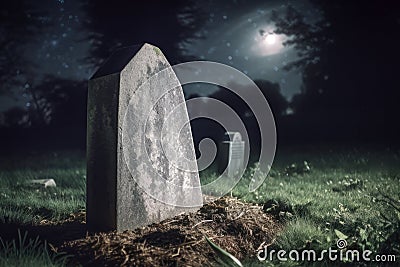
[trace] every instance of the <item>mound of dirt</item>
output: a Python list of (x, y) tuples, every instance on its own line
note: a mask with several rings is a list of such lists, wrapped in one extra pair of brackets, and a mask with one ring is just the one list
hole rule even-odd
[(74, 256), (70, 259), (72, 264), (80, 264), (86, 266), (119, 266), (123, 265), (130, 266), (210, 266), (215, 264), (214, 253), (205, 240), (205, 235), (215, 243), (239, 259), (249, 258), (250, 257), (255, 259), (258, 248), (263, 244), (270, 243), (282, 227), (272, 216), (265, 213), (260, 206), (242, 202), (235, 198), (224, 197), (203, 206), (198, 212), (180, 215), (173, 218), (132, 231), (99, 233), (91, 235), (79, 239), (66, 241), (55, 249), (59, 252), (63, 252)]

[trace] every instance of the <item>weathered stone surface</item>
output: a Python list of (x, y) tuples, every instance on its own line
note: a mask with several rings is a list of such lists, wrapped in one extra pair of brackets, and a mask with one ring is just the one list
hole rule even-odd
[(138, 46), (125, 48), (115, 53), (95, 74), (89, 82), (87, 152), (87, 223), (91, 230), (120, 230), (133, 229), (174, 216), (182, 212), (198, 209), (202, 204), (202, 197), (192, 137), (182, 89), (172, 69), (160, 50), (152, 45), (146, 44)]

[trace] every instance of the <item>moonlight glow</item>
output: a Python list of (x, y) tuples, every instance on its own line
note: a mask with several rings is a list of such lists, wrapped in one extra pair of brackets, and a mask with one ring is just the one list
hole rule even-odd
[(269, 56), (273, 55), (280, 54), (288, 50), (282, 45), (286, 38), (283, 34), (274, 34), (273, 31), (274, 30), (269, 24), (261, 28), (265, 29), (266, 34), (261, 34), (255, 31), (253, 33), (255, 36), (253, 45), (251, 46), (251, 50), (255, 55), (264, 56)]
[(268, 34), (265, 39), (266, 44), (271, 45), (275, 44), (276, 42), (276, 36), (273, 34)]
[[(228, 64), (237, 68), (250, 77), (254, 79), (264, 79), (280, 84), (283, 93), (289, 98), (295, 93), (300, 92), (301, 76), (295, 70), (287, 71), (282, 70), (287, 63), (297, 59), (297, 54), (292, 46), (283, 46), (288, 37), (285, 35), (276, 33), (277, 28), (271, 18), (272, 11), (275, 10), (281, 15), (285, 15), (286, 7), (279, 4), (273, 0), (267, 1), (256, 8), (251, 8), (241, 11), (233, 8), (227, 16), (227, 7), (226, 1), (210, 1), (216, 4), (208, 4), (204, 5), (206, 15), (209, 11), (209, 17), (201, 30), (200, 35), (204, 34), (204, 38), (191, 42), (182, 41), (180, 44), (185, 50), (185, 54), (199, 57), (200, 60), (208, 60)], [(206, 86), (194, 85), (185, 85), (185, 89), (196, 94), (205, 95), (208, 93)], [(299, 3), (304, 0), (294, 2)]]

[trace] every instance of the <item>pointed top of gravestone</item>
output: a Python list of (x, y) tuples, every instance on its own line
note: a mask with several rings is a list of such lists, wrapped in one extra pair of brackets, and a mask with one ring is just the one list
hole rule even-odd
[(160, 49), (157, 47), (147, 43), (142, 43), (144, 44), (140, 44), (127, 47), (121, 48), (115, 51), (95, 73), (90, 79), (90, 80), (109, 75), (121, 72), (124, 68), (138, 52), (140, 50), (145, 46), (149, 46), (156, 50), (157, 52), (161, 53)]

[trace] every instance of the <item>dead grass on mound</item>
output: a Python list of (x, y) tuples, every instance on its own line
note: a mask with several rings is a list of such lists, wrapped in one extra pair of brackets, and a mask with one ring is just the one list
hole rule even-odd
[(73, 264), (81, 264), (85, 266), (175, 266), (210, 266), (215, 265), (215, 254), (206, 242), (204, 236), (208, 237), (215, 243), (239, 259), (249, 258), (255, 258), (257, 249), (262, 245), (271, 242), (281, 228), (280, 224), (272, 217), (262, 211), (262, 207), (242, 202), (235, 198), (225, 197), (205, 205), (198, 212), (179, 215), (173, 218), (132, 231), (100, 233), (88, 235), (84, 238), (65, 242), (57, 250), (75, 256), (71, 258)]

